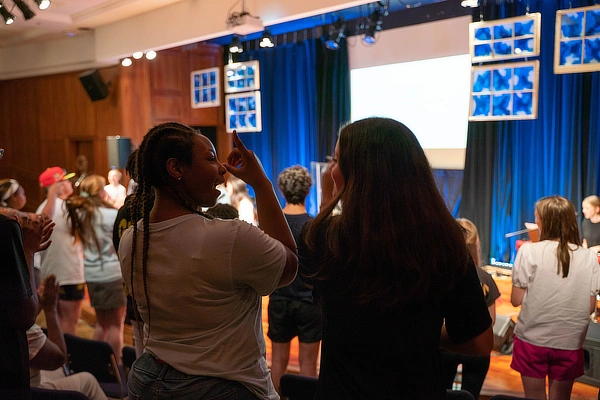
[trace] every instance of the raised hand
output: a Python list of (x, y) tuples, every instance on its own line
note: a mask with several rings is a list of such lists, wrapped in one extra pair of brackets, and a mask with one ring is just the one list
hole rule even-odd
[(42, 224), (42, 233), (40, 243), (37, 251), (43, 251), (47, 249), (51, 245), (52, 241), (49, 239), (52, 234), (55, 224), (51, 219), (43, 215), (37, 215)]
[(58, 300), (59, 286), (57, 281), (55, 275), (49, 275), (44, 281), (38, 290), (38, 294), (40, 302), (40, 307), (46, 312), (51, 311), (55, 311), (57, 307)]
[(18, 217), (18, 221), (21, 226), (23, 234), (23, 245), (26, 255), (35, 253), (40, 247), (42, 236), (44, 226), (41, 220), (37, 218), (32, 218), (28, 215)]
[(227, 163), (223, 164), (226, 169), (231, 173), (241, 179), (255, 188), (268, 180), (261, 164), (254, 152), (246, 148), (234, 129), (232, 136), (235, 147), (227, 157)]

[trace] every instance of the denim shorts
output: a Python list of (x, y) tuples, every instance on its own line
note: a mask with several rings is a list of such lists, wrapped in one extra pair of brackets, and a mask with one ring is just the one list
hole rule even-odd
[(241, 383), (217, 377), (199, 376), (185, 374), (175, 369), (168, 364), (160, 361), (148, 353), (145, 353), (135, 361), (130, 372), (128, 382), (129, 399), (134, 400), (142, 399), (147, 400), (195, 400), (199, 399), (208, 400), (254, 400), (258, 398)]

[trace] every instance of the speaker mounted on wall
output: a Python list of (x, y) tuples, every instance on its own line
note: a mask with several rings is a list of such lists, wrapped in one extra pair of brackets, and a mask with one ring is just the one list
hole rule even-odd
[(98, 70), (94, 69), (85, 72), (79, 75), (79, 78), (84, 88), (92, 101), (102, 100), (108, 96), (109, 92), (109, 85), (103, 79)]

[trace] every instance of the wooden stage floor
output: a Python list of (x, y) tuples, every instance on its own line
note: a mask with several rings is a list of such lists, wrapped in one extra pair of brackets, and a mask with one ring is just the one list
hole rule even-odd
[[(511, 356), (493, 352), (489, 370), (479, 399), (486, 400), (494, 395), (501, 394), (524, 397), (523, 390), (519, 373), (510, 368)], [(519, 308), (512, 307), (510, 300), (511, 282), (510, 277), (493, 276), (501, 292), (501, 297), (497, 303), (497, 314), (511, 316), (515, 321)], [(576, 400), (598, 400), (598, 387), (576, 382), (573, 389), (571, 399)], [(86, 304), (78, 330), (78, 335), (91, 338), (95, 321), (94, 310)], [(267, 350), (267, 360), (270, 366), (271, 360), (271, 342), (266, 336), (268, 326), (267, 315), (268, 297), (264, 297), (262, 306), (263, 326)], [(288, 372), (299, 373), (298, 350), (297, 338), (292, 341)], [(131, 345), (131, 328), (126, 326), (125, 337), (125, 343)]]

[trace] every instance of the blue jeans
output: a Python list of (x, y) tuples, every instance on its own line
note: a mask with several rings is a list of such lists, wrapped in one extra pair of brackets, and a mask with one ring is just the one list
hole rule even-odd
[(128, 380), (129, 399), (158, 400), (195, 400), (199, 399), (238, 400), (257, 400), (256, 396), (241, 383), (216, 377), (189, 375), (176, 370), (168, 364), (159, 361), (149, 353), (145, 353), (134, 362)]

